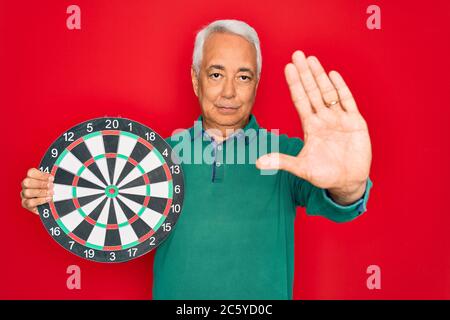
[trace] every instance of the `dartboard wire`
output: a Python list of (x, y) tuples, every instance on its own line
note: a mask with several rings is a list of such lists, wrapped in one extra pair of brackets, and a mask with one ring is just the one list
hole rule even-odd
[[(104, 175), (107, 176), (108, 180), (111, 186), (113, 183), (113, 179), (110, 173), (110, 170), (109, 165), (107, 159), (109, 158), (105, 157), (102, 157), (99, 161), (103, 167), (104, 172), (105, 171)], [(106, 157), (106, 145), (105, 136), (106, 135), (102, 134), (102, 139), (103, 151)], [(103, 174), (103, 171), (102, 172)]]
[[(122, 223), (118, 222), (117, 224), (101, 223), (101, 222), (90, 219), (90, 217), (86, 217), (86, 219), (90, 224), (99, 226), (103, 228), (110, 229), (115, 229), (120, 228)], [(146, 184), (146, 191), (145, 193), (146, 197), (144, 203), (146, 206), (151, 198), (149, 196), (150, 192), (150, 188), (148, 176), (144, 175), (144, 181)], [(72, 195), (74, 199), (78, 197), (77, 191), (78, 189), (77, 185), (78, 179), (75, 175), (72, 187), (73, 187), (73, 191)], [(106, 157), (116, 157), (116, 154), (107, 154)], [(136, 220), (131, 220), (123, 223), (124, 226), (128, 223), (132, 223)], [(75, 207), (80, 207), (76, 200), (74, 200)], [(110, 202), (108, 206), (114, 206), (114, 202)], [(103, 218), (104, 222), (108, 220), (109, 216)], [(108, 189), (101, 192), (104, 192), (107, 196)], [(110, 210), (107, 210), (108, 214), (110, 214)], [(103, 214), (107, 215), (106, 213)]]
[(89, 219), (89, 215), (96, 207), (100, 205), (105, 197), (100, 197), (82, 206), (80, 206), (77, 199), (72, 199), (76, 202), (75, 209), (62, 217), (58, 215), (54, 201), (50, 202), (51, 211), (56, 222), (66, 234), (70, 237), (73, 231), (84, 221)]
[[(151, 228), (156, 232), (167, 217), (170, 210), (170, 207), (172, 203), (172, 199), (166, 199), (166, 205), (164, 210), (162, 213), (154, 210), (135, 201), (128, 198), (124, 195), (119, 194), (117, 198), (127, 206), (134, 212), (138, 212), (138, 216)], [(158, 217), (157, 221), (155, 223), (156, 217)]]
[[(128, 162), (131, 162), (131, 166), (127, 163), (121, 162), (122, 164), (120, 174), (117, 175), (117, 179), (114, 183), (119, 187), (125, 184), (123, 181), (127, 181), (130, 179), (129, 176), (134, 174), (136, 177), (140, 174), (136, 170), (135, 166), (140, 170), (139, 164), (143, 161), (152, 153), (153, 147), (150, 143), (141, 137), (135, 135), (128, 132), (121, 132), (124, 137), (125, 135), (124, 141), (128, 141), (132, 138), (134, 144), (132, 149), (131, 147), (131, 143), (126, 144), (130, 147), (126, 150), (126, 153), (121, 153), (126, 156), (128, 153)], [(142, 145), (147, 152), (144, 157), (137, 161), (131, 157), (136, 150), (139, 154), (139, 150), (138, 148)], [(125, 169), (129, 170), (127, 173)]]
[[(126, 132), (122, 130), (119, 135), (119, 140), (118, 144), (117, 153), (122, 155), (126, 157), (126, 158), (130, 157), (139, 139), (139, 137), (131, 133)], [(114, 172), (114, 180), (113, 185), (117, 185), (118, 180), (121, 176), (124, 168), (127, 162), (127, 161), (116, 160)]]
[(80, 244), (82, 244), (85, 246), (93, 249), (102, 250), (104, 249), (104, 243), (105, 237), (103, 240), (103, 245), (97, 244), (89, 241), (92, 234), (92, 232), (96, 232), (99, 231), (95, 228), (98, 227), (104, 230), (104, 232), (105, 236), (107, 231), (106, 224), (99, 223), (98, 221), (102, 219), (102, 216), (107, 218), (109, 211), (111, 198), (110, 200), (109, 197), (101, 209), (101, 212), (99, 218), (95, 221), (87, 216), (86, 215), (85, 220), (91, 224), (93, 226), (90, 233), (87, 237), (87, 239), (82, 239), (73, 233), (69, 234), (69, 238), (70, 237), (76, 241), (80, 241), (81, 240)]
[[(90, 186), (85, 188), (87, 188), (104, 190), (104, 187), (93, 183), (85, 179), (84, 178), (70, 172), (63, 168), (55, 166), (53, 169), (51, 174), (53, 175), (55, 180), (54, 181), (55, 185), (57, 183), (63, 185), (73, 185), (75, 178), (77, 181), (77, 186), (80, 182), (85, 185), (89, 185)], [(81, 187), (83, 187), (82, 184)]]
[(105, 243), (105, 239), (107, 230), (108, 229), (100, 227), (96, 224), (97, 225), (94, 225), (86, 241), (87, 246), (93, 248), (99, 248), (103, 249)]
[[(123, 159), (128, 161), (134, 165), (136, 165), (140, 171), (146, 185), (146, 194), (145, 205), (148, 205), (150, 190), (149, 179), (144, 170), (135, 160), (130, 157), (127, 158), (125, 155), (119, 154), (100, 154), (94, 158), (96, 159), (90, 159), (84, 163), (84, 167), (88, 168), (91, 165), (92, 161), (102, 158), (111, 158), (115, 157)], [(77, 192), (78, 188), (77, 183), (80, 176), (75, 176), (72, 185), (72, 195), (75, 199), (77, 196)], [(82, 188), (80, 189), (84, 194), (88, 194), (88, 191), (91, 191), (90, 194), (98, 194), (103, 192), (107, 193), (107, 188), (101, 191), (97, 190), (86, 190)], [(118, 224), (111, 224), (107, 223), (106, 226), (107, 229), (116, 229)], [(89, 222), (93, 225), (96, 223), (91, 221), (87, 218), (88, 222)], [(99, 225), (104, 225), (103, 223)], [(68, 196), (65, 197), (68, 198)]]
[(137, 242), (139, 239), (138, 235), (135, 232), (131, 225), (139, 218), (136, 214), (130, 219), (127, 218), (121, 207), (114, 197), (112, 200), (115, 208), (116, 214), (118, 220), (119, 230), (121, 241), (121, 246), (126, 246)]
[[(74, 199), (74, 198), (69, 199), (65, 200), (56, 201), (50, 200), (49, 205), (54, 208), (53, 216), (55, 220), (68, 214), (77, 208), (85, 205), (103, 196), (102, 194), (98, 194), (96, 195), (92, 195)], [(63, 212), (60, 212), (61, 209)], [(65, 206), (64, 211), (63, 209)]]
[[(95, 220), (90, 217), (91, 213), (95, 210), (100, 206), (101, 206), (106, 196), (102, 196), (97, 199), (90, 202), (82, 206), (81, 207), (77, 201), (76, 209), (76, 213), (71, 213), (75, 216), (77, 213), (80, 218), (83, 219), (80, 223), (84, 220), (92, 225), (96, 224), (95, 223)], [(60, 219), (63, 223), (68, 219), (65, 219), (66, 215)], [(77, 226), (68, 229), (72, 232)]]
[(81, 197), (86, 196), (99, 194), (104, 193), (104, 190), (98, 189), (89, 188), (81, 187), (75, 188), (75, 187), (71, 185), (67, 185), (56, 183), (54, 183), (53, 190), (54, 190), (54, 194), (52, 198), (53, 201), (56, 202), (70, 199), (76, 194)]
[[(156, 233), (156, 232), (164, 221), (166, 217), (160, 216), (159, 217), (159, 221), (156, 223), (149, 221), (147, 216), (142, 217), (142, 212), (140, 217), (139, 215), (139, 219), (143, 221), (144, 224), (148, 226), (150, 231), (138, 238), (138, 243), (134, 243), (134, 245), (141, 243), (145, 241), (151, 237), (152, 235)], [(126, 204), (124, 200), (123, 202), (123, 197), (121, 200), (120, 194), (117, 199), (118, 203), (120, 200), (120, 205), (126, 207), (129, 211), (133, 212), (137, 211), (137, 209), (140, 205), (141, 204), (136, 203), (132, 203)], [(141, 211), (144, 212), (145, 208), (141, 208)], [(125, 247), (129, 247), (133, 245), (132, 244), (130, 244)], [(157, 212), (154, 212), (158, 215), (161, 215)], [(132, 227), (135, 224), (131, 224)], [(152, 229), (152, 225), (154, 226)]]
[(106, 187), (106, 185), (87, 167), (93, 162), (92, 158), (84, 163), (83, 163), (74, 155), (66, 148), (59, 156), (55, 162), (52, 168), (51, 172), (53, 176), (55, 176), (56, 171), (61, 168), (77, 176), (79, 176), (86, 180), (99, 186)]
[(106, 158), (102, 157), (106, 154), (104, 141), (103, 136), (101, 132), (96, 132), (82, 137), (83, 141), (91, 156), (97, 166), (104, 181), (108, 183), (110, 180), (108, 168), (106, 161)]
[(116, 213), (116, 211), (112, 197), (110, 201), (110, 206), (108, 214), (108, 225), (106, 229), (105, 240), (103, 250), (110, 251), (121, 250), (121, 242), (120, 235), (118, 230), (119, 228)]
[(120, 188), (130, 182), (137, 178), (141, 175), (143, 175), (161, 166), (165, 166), (167, 168), (166, 173), (166, 177), (171, 179), (171, 175), (168, 171), (167, 164), (162, 156), (157, 149), (154, 149), (146, 155), (140, 162), (136, 164), (134, 169), (130, 171), (128, 175), (123, 178), (121, 182), (117, 186)]
[[(76, 157), (82, 162), (85, 162), (89, 159), (96, 157), (100, 153), (101, 155), (103, 145), (100, 143), (98, 135), (93, 134), (81, 137), (74, 142), (70, 144), (67, 148)], [(90, 169), (103, 183), (108, 184), (106, 178), (107, 178), (104, 166), (105, 164), (100, 161), (99, 163), (93, 162)], [(96, 150), (100, 148), (100, 152)]]
[[(104, 146), (105, 150), (105, 154), (100, 158), (94, 159), (93, 167), (88, 168), (76, 168), (69, 171), (62, 167), (61, 168), (61, 172), (67, 172), (76, 175), (79, 171), (81, 169), (81, 172), (78, 178), (81, 183), (83, 181), (84, 184), (80, 183), (78, 196), (85, 194), (91, 194), (99, 191), (87, 190), (89, 193), (83, 193), (86, 189), (81, 189), (84, 187), (91, 187), (93, 183), (99, 184), (98, 189), (101, 190), (106, 188), (114, 184), (110, 183), (119, 178), (119, 175), (113, 175), (116, 170), (116, 166), (117, 162), (123, 165), (127, 165), (126, 172), (127, 177), (130, 172), (128, 172), (134, 169), (136, 173), (136, 164), (132, 163), (133, 160), (138, 163), (142, 165), (141, 161), (145, 155), (152, 152), (146, 153), (140, 144), (137, 144), (138, 140), (143, 140), (149, 144), (144, 138), (140, 137), (136, 140), (135, 147), (128, 155), (129, 158), (136, 158), (129, 161), (119, 157), (108, 157), (107, 153), (114, 153), (118, 147), (119, 142), (119, 138), (110, 140), (109, 138), (107, 142), (104, 139), (106, 135), (110, 135), (111, 133), (106, 133), (107, 129), (106, 130), (100, 131), (102, 135), (102, 142)], [(102, 232), (103, 231), (107, 233), (108, 229), (98, 229), (98, 223), (94, 221), (96, 225), (92, 225), (92, 228), (84, 229), (84, 225), (88, 225), (89, 224), (83, 221), (83, 230), (81, 227), (76, 230), (77, 234), (72, 234), (74, 240), (78, 236), (83, 238), (76, 242), (80, 243), (82, 246), (78, 247), (74, 247), (76, 251), (72, 251), (72, 248), (69, 249), (75, 254), (83, 256), (80, 250), (84, 250), (82, 245), (84, 243), (89, 245), (83, 245), (86, 247), (90, 247), (99, 250), (107, 251), (110, 249), (101, 246), (105, 244), (112, 245), (119, 244), (120, 241), (120, 246), (116, 246), (116, 249), (120, 248), (125, 249), (125, 246), (136, 246), (140, 243), (130, 243), (123, 236), (123, 232), (120, 236), (118, 232), (124, 231), (118, 227), (119, 231), (114, 230), (115, 234), (114, 236), (110, 235), (107, 243), (103, 243), (99, 242), (99, 237), (95, 242), (94, 232), (98, 231)], [(147, 177), (151, 177), (148, 173), (152, 173), (152, 179), (154, 175), (155, 181), (153, 184), (157, 185), (156, 186), (154, 191), (157, 193), (152, 192), (152, 194), (155, 194), (155, 204), (147, 207), (148, 210), (154, 209), (156, 213), (160, 213), (160, 211), (164, 211), (163, 215), (167, 217), (170, 212), (171, 214), (171, 207), (172, 199), (165, 198), (165, 209), (164, 206), (164, 202), (161, 202), (161, 200), (156, 200), (158, 199), (157, 195), (163, 195), (167, 194), (164, 188), (168, 187), (169, 183), (163, 180), (164, 178), (164, 174), (162, 174), (162, 169), (159, 169), (158, 172), (151, 172), (154, 170), (149, 170), (146, 168), (147, 173)], [(164, 239), (167, 232), (165, 229), (163, 233), (163, 229), (158, 226), (164, 221), (158, 221), (158, 225), (153, 226), (156, 229), (150, 229), (149, 230), (150, 226), (146, 224), (149, 228), (143, 228), (145, 221), (134, 224), (130, 223), (128, 227), (133, 226), (134, 235), (137, 236), (144, 235), (139, 238), (139, 242), (141, 242), (149, 238), (155, 231), (159, 231), (156, 236), (157, 246), (161, 239)], [(140, 135), (144, 133), (146, 134), (147, 139), (153, 139), (150, 141), (154, 141), (153, 137), (149, 138), (149, 133), (153, 133), (152, 129), (150, 129), (134, 121), (126, 119), (121, 118), (117, 120), (114, 120), (106, 119), (110, 121), (108, 125), (112, 123), (111, 121), (116, 121), (120, 130), (124, 130), (128, 130), (127, 126), (129, 126), (131, 131), (135, 132), (139, 132)], [(173, 194), (174, 198), (174, 203), (177, 205), (182, 203), (183, 195), (184, 192), (183, 187), (183, 176), (178, 174), (174, 175), (174, 179), (173, 181), (167, 166), (172, 165), (172, 162), (168, 160), (168, 162), (162, 160), (164, 171), (167, 171), (169, 174), (166, 173), (166, 178), (170, 176), (169, 182), (170, 180), (172, 184), (172, 188), (175, 184), (181, 186), (181, 194), (180, 196), (178, 193), (180, 193), (176, 188), (177, 195)], [(134, 183), (125, 188), (126, 184), (121, 185), (123, 194), (128, 190), (131, 194), (135, 193), (134, 198), (130, 201), (135, 200), (141, 203), (143, 202), (141, 198), (136, 197), (136, 194), (138, 194), (144, 190), (144, 187), (136, 188), (141, 182), (141, 185), (144, 178), (138, 177), (136, 182)], [(105, 126), (103, 118), (90, 120), (78, 125), (71, 130), (78, 132), (79, 128), (86, 127), (87, 124), (87, 131), (91, 128), (95, 130), (100, 127)], [(87, 146), (85, 147), (83, 143), (83, 147), (78, 147), (71, 156), (78, 158), (81, 162), (85, 162), (85, 158), (88, 154)], [(85, 252), (86, 258), (97, 261), (111, 262), (115, 260), (111, 260), (111, 257), (108, 253), (108, 256), (102, 254), (97, 256), (97, 251), (93, 257), (87, 256), (86, 249)], [(111, 198), (107, 197), (104, 204), (104, 208), (110, 201), (114, 207), (118, 208), (119, 195), (115, 198)], [(155, 146), (160, 147), (165, 147), (169, 148), (162, 138), (157, 135), (156, 137)], [(46, 154), (41, 166), (45, 169), (47, 165), (50, 169), (52, 164), (44, 162), (51, 158), (49, 149)], [(133, 257), (125, 253), (126, 256), (122, 256), (122, 252), (117, 256), (113, 256), (118, 258), (117, 262), (129, 260)], [(66, 215), (71, 208), (64, 203), (57, 207), (62, 210), (61, 214)], [(83, 206), (87, 205), (87, 201), (92, 201), (93, 197), (92, 195), (81, 198), (79, 198), (80, 202)], [(47, 220), (41, 219), (49, 229), (53, 220)], [(179, 211), (174, 209), (174, 218), (176, 222)], [(100, 217), (97, 213), (91, 217), (97, 220), (101, 221)], [(60, 240), (64, 238), (54, 238), (59, 242), (67, 249), (67, 244), (63, 244)], [(120, 137), (120, 131), (118, 130), (114, 130), (114, 134)], [(131, 213), (127, 208), (126, 215), (127, 217), (131, 217)], [(126, 124), (121, 121), (127, 120), (133, 122)], [(158, 194), (158, 186), (164, 186), (161, 190)], [(117, 224), (120, 224), (122, 220), (118, 217)], [(105, 196), (99, 193), (97, 197), (101, 197), (105, 198)], [(59, 184), (65, 185), (68, 184), (65, 181)], [(59, 168), (55, 167), (51, 171), (53, 172)], [(138, 169), (140, 175), (145, 173)], [(82, 200), (85, 202), (81, 203), (80, 201), (85, 198), (90, 200)], [(168, 155), (164, 153), (165, 157), (170, 157), (170, 154)], [(97, 179), (101, 180), (103, 183), (98, 183)], [(55, 148), (58, 148), (57, 144), (55, 142)], [(162, 152), (163, 149), (155, 149)], [(105, 174), (105, 166), (107, 170), (107, 174)], [(140, 252), (137, 256), (143, 255)], [(52, 145), (52, 155), (54, 148)], [(103, 236), (103, 240), (106, 240), (105, 236)], [(143, 249), (145, 254), (147, 249)], [(143, 208), (144, 212), (147, 208)], [(135, 219), (139, 219), (138, 215)], [(124, 225), (123, 228), (126, 228), (127, 226)], [(142, 244), (138, 247), (141, 248)], [(97, 133), (97, 131), (91, 133)], [(126, 177), (122, 177), (123, 180)], [(56, 181), (57, 184), (60, 181)], [(90, 212), (91, 215), (94, 212)], [(112, 224), (115, 221), (111, 221)], [(90, 244), (92, 241), (92, 247)], [(98, 178), (101, 176), (102, 179)], [(63, 200), (66, 201), (71, 201), (69, 200)], [(42, 211), (41, 207), (39, 210)], [(70, 133), (72, 131), (67, 131)], [(53, 238), (55, 236), (52, 234)], [(147, 248), (147, 245), (144, 247)], [(145, 145), (145, 143), (141, 143)], [(91, 170), (95, 169), (95, 171)], [(106, 181), (102, 181), (103, 179)]]
[(130, 224), (130, 225), (135, 233), (137, 236), (137, 234), (134, 228), (135, 224), (133, 223), (136, 221), (141, 220), (149, 227), (150, 231), (140, 237), (138, 237), (138, 241), (129, 244), (123, 245), (123, 249), (129, 248), (139, 244), (145, 241), (151, 237), (155, 232), (146, 222), (141, 219), (131, 207), (127, 205), (121, 200), (120, 201), (120, 196), (115, 199), (117, 202), (118, 206), (120, 206), (122, 210), (125, 208), (129, 211), (134, 213), (134, 217), (129, 221), (134, 220)]
[[(144, 194), (149, 197), (150, 197), (151, 189), (151, 182), (148, 173), (145, 173), (145, 172), (141, 166), (139, 171), (143, 174), (142, 175), (135, 179), (131, 181), (131, 182), (120, 188), (120, 190), (123, 194), (123, 192), (128, 193), (128, 190), (132, 188), (142, 188), (140, 195)], [(131, 187), (126, 187), (132, 182), (134, 182), (139, 179), (143, 181), (143, 183), (140, 183)]]

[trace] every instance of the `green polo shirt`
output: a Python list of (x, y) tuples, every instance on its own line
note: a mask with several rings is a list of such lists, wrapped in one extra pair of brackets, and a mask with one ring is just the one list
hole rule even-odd
[(324, 189), (317, 188), (308, 182), (285, 171), (264, 172), (255, 167), (254, 161), (261, 155), (275, 151), (297, 156), (304, 143), (298, 138), (290, 138), (285, 135), (277, 135), (259, 127), (253, 114), (244, 129), (218, 145), (201, 128), (200, 123), (167, 139), (182, 161), (185, 183), (184, 203), (181, 215), (169, 237), (157, 248), (154, 261), (153, 299), (292, 299), (294, 270), (294, 223), (297, 206), (304, 206), (308, 215), (319, 215), (336, 222), (345, 222), (353, 220), (366, 210), (366, 205), (372, 183), (368, 180), (365, 194), (360, 200), (346, 207), (333, 202)]

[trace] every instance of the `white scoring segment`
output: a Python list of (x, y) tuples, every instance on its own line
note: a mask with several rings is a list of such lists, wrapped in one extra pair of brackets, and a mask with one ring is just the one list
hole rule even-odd
[[(105, 149), (102, 135), (95, 135), (97, 136), (90, 137), (84, 140), (85, 144), (87, 147), (92, 157), (96, 157), (100, 155), (104, 155), (105, 153)], [(105, 157), (99, 159), (98, 160), (97, 158), (96, 163), (99, 168), (99, 169), (106, 181), (111, 181), (109, 174), (107, 162)]]
[(104, 246), (104, 244), (106, 236), (106, 228), (95, 225), (90, 234), (87, 240), (89, 243), (99, 246)]
[(139, 240), (132, 226), (131, 225), (127, 225), (120, 228), (119, 227), (119, 232), (121, 240), (122, 245), (127, 245), (134, 242)]
[(146, 185), (142, 185), (140, 186), (132, 187), (120, 189), (120, 193), (123, 193), (137, 195), (146, 195), (147, 188)]
[[(131, 226), (132, 225), (126, 225), (119, 228), (119, 232), (121, 240), (121, 245), (125, 245), (129, 244), (138, 240), (138, 238), (134, 230)], [(120, 224), (125, 222), (129, 220), (125, 217), (125, 214), (116, 199), (113, 199), (113, 202), (115, 209), (117, 219), (117, 223)]]
[(105, 196), (101, 197), (100, 197), (97, 199), (88, 203), (81, 207), (81, 208), (85, 214), (89, 216), (93, 211), (93, 210), (97, 208), (97, 206), (107, 197)]
[[(53, 201), (55, 202), (63, 200), (72, 199), (73, 197), (73, 186), (67, 185), (58, 184), (54, 184), (54, 190)], [(104, 193), (104, 191), (100, 189), (87, 188), (83, 187), (76, 187), (76, 193), (77, 197), (81, 197), (86, 196), (99, 194)]]
[(127, 162), (127, 160), (122, 158), (116, 157), (116, 159), (114, 171), (114, 179), (113, 184), (117, 184), (116, 183), (124, 167)]
[[(147, 208), (146, 207), (144, 211), (141, 215), (140, 218), (149, 226), (153, 229), (157, 224), (163, 215), (151, 209)], [(133, 212), (137, 213), (142, 207), (142, 205), (137, 203), (136, 202), (119, 195), (119, 199), (123, 201)]]
[(54, 184), (54, 190), (53, 201), (55, 202), (63, 200), (65, 200), (73, 198), (72, 190), (72, 186), (68, 185), (56, 184)]
[[(65, 154), (65, 155), (61, 161), (58, 166), (63, 169), (76, 175), (80, 169), (83, 165), (80, 160), (76, 157), (69, 151)], [(106, 187), (104, 183), (100, 180), (87, 168), (85, 168), (81, 174), (80, 177), (81, 177), (91, 182), (100, 186)]]
[(159, 167), (163, 164), (160, 160), (158, 156), (156, 154), (157, 151), (152, 150), (152, 151), (147, 154), (146, 157), (144, 157), (140, 163), (140, 165), (144, 170), (145, 172), (149, 172)]
[(116, 199), (112, 199), (113, 203), (112, 205), (114, 206), (117, 222), (117, 224), (121, 224), (128, 221), (128, 220), (120, 205), (119, 204)]
[[(60, 218), (61, 221), (67, 229), (71, 232), (84, 220), (84, 218), (76, 208), (75, 210), (64, 216)], [(93, 201), (81, 207), (81, 208), (86, 215), (88, 215), (100, 204), (104, 197), (100, 197), (100, 198)]]
[(105, 180), (111, 184), (111, 178), (109, 174), (107, 160), (106, 156), (96, 160), (97, 165)]
[(76, 194), (78, 198), (86, 196), (101, 194), (103, 193), (104, 195), (104, 190), (98, 189), (89, 188), (81, 187), (76, 187)]
[(110, 209), (111, 200), (109, 197), (108, 199), (102, 210), (98, 219), (97, 220), (98, 223), (105, 224), (105, 226), (108, 222), (109, 213)]
[[(129, 157), (135, 147), (137, 140), (138, 139), (125, 135), (120, 135), (119, 137), (117, 153), (124, 156)], [(127, 161), (125, 159), (121, 158), (117, 158), (116, 161), (114, 173), (114, 180), (113, 184), (116, 184), (119, 177)]]
[[(161, 166), (162, 164), (155, 152), (156, 151), (151, 151), (145, 156), (139, 164), (143, 169), (146, 173), (151, 171)], [(126, 177), (122, 180), (118, 186), (119, 188), (139, 177), (142, 176), (142, 172), (137, 168), (139, 167), (134, 167)]]
[(67, 229), (71, 232), (85, 219), (83, 217), (76, 209), (68, 214), (60, 218), (61, 221)]
[(153, 197), (168, 198), (169, 196), (169, 183), (172, 183), (168, 181), (161, 181), (163, 182), (154, 183), (150, 185), (150, 196)]

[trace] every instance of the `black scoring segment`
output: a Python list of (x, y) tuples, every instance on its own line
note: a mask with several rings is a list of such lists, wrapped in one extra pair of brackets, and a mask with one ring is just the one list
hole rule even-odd
[(119, 205), (124, 213), (128, 220), (134, 217), (137, 212), (136, 213), (132, 210), (119, 198), (117, 198), (117, 201)]
[(163, 166), (160, 166), (147, 173), (150, 183), (156, 183), (160, 182), (167, 181), (166, 173), (165, 172)]
[(84, 240), (87, 241), (94, 227), (94, 226), (87, 221), (85, 220), (84, 220), (71, 232), (79, 238)]
[(102, 212), (104, 208), (108, 201), (110, 201), (109, 199), (105, 197), (92, 211), (89, 215), (89, 217), (95, 221), (96, 221), (99, 219), (100, 215)]
[(116, 184), (119, 185), (122, 180), (132, 171), (135, 166), (129, 162), (127, 162), (124, 167), (122, 171), (119, 176), (118, 180), (117, 180)]
[(55, 202), (54, 203), (55, 208), (59, 216), (62, 217), (76, 210), (75, 204), (74, 204), (72, 199), (66, 199), (68, 200), (63, 200)]
[(136, 143), (136, 144), (130, 156), (131, 158), (135, 160), (139, 163), (150, 151), (147, 147), (140, 143)]
[(88, 166), (88, 169), (100, 180), (106, 185), (108, 185), (109, 184), (106, 179), (103, 175), (98, 167), (98, 165), (94, 162)]
[(121, 191), (122, 189), (124, 193), (125, 192), (127, 191), (123, 189), (125, 189), (133, 187), (141, 186), (146, 184), (144, 179), (143, 176), (141, 176), (133, 180), (125, 185), (121, 187)]
[(131, 225), (138, 238), (142, 237), (143, 236), (152, 230), (151, 227), (146, 224), (142, 219), (138, 219)]
[(119, 140), (119, 136), (117, 135), (103, 135), (103, 139), (105, 151), (105, 153), (117, 153)]
[(83, 142), (73, 148), (71, 151), (74, 156), (79, 159), (81, 163), (84, 163), (93, 157), (90, 152), (85, 143)]

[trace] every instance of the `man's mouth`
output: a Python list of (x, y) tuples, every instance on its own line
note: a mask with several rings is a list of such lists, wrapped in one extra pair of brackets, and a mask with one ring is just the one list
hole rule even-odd
[(237, 109), (241, 106), (229, 105), (214, 105), (218, 108), (225, 109)]

